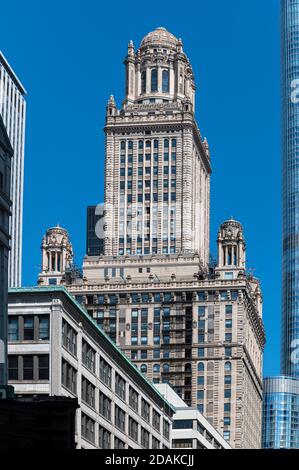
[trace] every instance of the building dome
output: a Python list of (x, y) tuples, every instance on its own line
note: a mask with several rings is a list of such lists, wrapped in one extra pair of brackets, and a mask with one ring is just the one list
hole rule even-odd
[(230, 227), (241, 228), (239, 229), (243, 230), (243, 227), (241, 223), (236, 220), (232, 218), (228, 220), (223, 222), (221, 225), (221, 228), (225, 228)]
[(66, 235), (68, 236), (68, 232), (67, 230), (63, 228), (58, 225), (57, 226), (49, 228), (46, 232), (46, 236), (56, 234), (63, 235), (61, 234)]
[(157, 29), (147, 34), (144, 38), (141, 43), (141, 47), (152, 46), (163, 46), (175, 48), (179, 42), (177, 38), (163, 27), (158, 27)]

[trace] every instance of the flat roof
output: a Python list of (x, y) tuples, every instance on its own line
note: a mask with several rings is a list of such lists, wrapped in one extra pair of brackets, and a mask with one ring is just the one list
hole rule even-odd
[(1, 50), (0, 51), (0, 62), (5, 68), (8, 73), (19, 89), (22, 94), (22, 95), (26, 96), (27, 94), (26, 90), (19, 79), (7, 60)]
[(175, 413), (176, 408), (166, 400), (162, 393), (159, 392), (153, 383), (148, 380), (140, 371), (129, 359), (123, 352), (111, 339), (98, 325), (96, 322), (77, 301), (69, 292), (64, 286), (54, 286), (48, 287), (42, 286), (44, 287), (16, 288), (9, 288), (9, 294), (15, 294), (20, 293), (24, 294), (53, 293), (57, 292), (65, 294), (68, 299), (80, 312), (91, 325), (96, 329), (100, 336), (111, 345), (117, 354), (127, 363), (134, 373), (137, 373), (138, 375), (146, 385), (150, 387), (155, 394)]

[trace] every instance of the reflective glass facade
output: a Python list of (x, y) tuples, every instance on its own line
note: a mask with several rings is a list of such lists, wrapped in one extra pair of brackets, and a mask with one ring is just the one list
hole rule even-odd
[(282, 0), (281, 4), (282, 64), (283, 136), (283, 271), (282, 294), (282, 309), (283, 319), (282, 326), (283, 330), (282, 339), (282, 374), (288, 376), (299, 377), (299, 363), (294, 357), (299, 337), (299, 0)]
[(299, 434), (298, 430), (299, 422), (299, 380), (285, 377), (275, 377), (273, 378), (265, 378), (264, 383), (263, 421), (263, 448), (274, 449), (294, 449), (299, 448)]

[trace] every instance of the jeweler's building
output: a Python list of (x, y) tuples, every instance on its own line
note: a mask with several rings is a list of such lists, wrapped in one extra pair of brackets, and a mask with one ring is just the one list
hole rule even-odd
[(122, 107), (118, 109), (113, 97), (109, 99), (106, 115), (105, 212), (98, 220), (96, 233), (104, 238), (104, 254), (99, 256), (86, 255), (82, 275), (72, 267), (72, 248), (66, 232), (63, 238), (53, 236), (53, 229), (47, 232), (42, 245), (43, 259), (39, 285), (64, 284), (89, 313), (152, 382), (169, 383), (187, 404), (197, 407), (234, 448), (257, 448), (261, 446), (262, 387), (262, 357), (265, 339), (262, 317), (262, 298), (259, 281), (246, 275), (246, 245), (241, 223), (230, 219), (220, 226), (218, 236), (218, 264), (211, 266), (209, 237), (211, 161), (208, 143), (201, 135), (195, 119), (195, 83), (191, 64), (184, 51), (182, 42), (163, 28), (158, 28), (144, 38), (138, 50), (130, 42), (126, 59), (126, 94)]
[(263, 420), (263, 447), (268, 448), (299, 448), (299, 306), (298, 301), (299, 287), (299, 226), (298, 222), (299, 212), (299, 180), (298, 165), (299, 149), (298, 145), (299, 133), (299, 14), (299, 0), (281, 0), (281, 7), (282, 96), (283, 123), (282, 128), (282, 150), (283, 214), (282, 304), (282, 322), (281, 377), (265, 378)]

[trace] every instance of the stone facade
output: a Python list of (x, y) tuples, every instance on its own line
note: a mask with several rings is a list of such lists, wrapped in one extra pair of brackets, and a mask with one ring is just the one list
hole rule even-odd
[(8, 280), (8, 262), (10, 246), (9, 223), (9, 219), (11, 214), (10, 187), (11, 158), (13, 157), (13, 152), (1, 115), (0, 116), (0, 217), (0, 302), (0, 385), (6, 385), (7, 381), (7, 365), (6, 361), (7, 349), (7, 302)]
[(77, 398), (79, 406), (76, 416), (76, 445), (78, 449), (113, 448), (152, 448), (156, 449), (169, 448), (171, 444), (170, 439), (171, 419), (175, 410), (159, 392), (138, 370), (92, 320), (85, 311), (63, 287), (40, 287), (29, 289), (12, 289), (9, 294), (9, 384), (14, 386), (16, 396), (21, 399), (31, 398), (35, 396), (65, 396)]
[[(83, 275), (70, 281), (69, 277), (60, 275), (59, 279), (106, 332), (154, 383), (169, 383), (187, 404), (197, 408), (226, 439), (233, 448), (259, 448), (261, 444), (262, 361), (265, 338), (262, 316), (262, 298), (259, 281), (246, 273), (246, 248), (242, 225), (234, 220), (228, 220), (221, 225), (218, 236), (218, 264), (212, 265), (209, 259), (210, 175), (210, 154), (207, 141), (201, 137), (195, 119), (195, 84), (191, 66), (182, 48), (182, 42), (161, 27), (144, 38), (135, 54), (133, 43), (129, 44), (126, 62), (127, 78), (126, 95), (122, 108), (118, 111), (113, 97), (108, 101), (106, 122), (105, 211), (103, 219), (104, 256), (86, 256), (83, 263)], [(39, 275), (39, 283), (45, 282), (45, 271)]]

